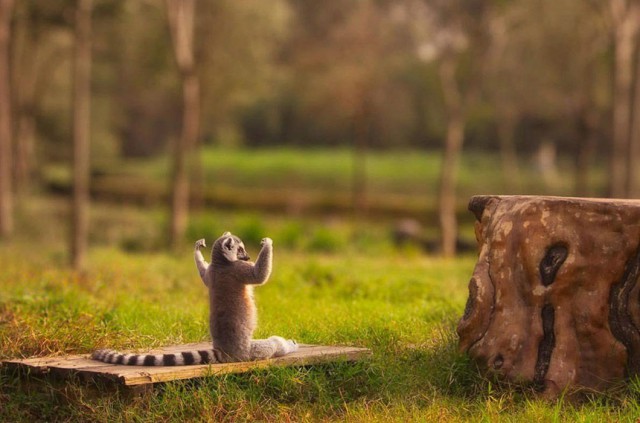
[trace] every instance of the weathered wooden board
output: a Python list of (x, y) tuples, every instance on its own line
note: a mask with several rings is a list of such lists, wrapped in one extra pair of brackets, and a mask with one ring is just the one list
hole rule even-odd
[[(77, 375), (84, 379), (94, 379), (111, 380), (126, 386), (134, 386), (185, 379), (197, 378), (212, 375), (219, 375), (229, 373), (238, 373), (270, 367), (300, 366), (327, 363), (341, 360), (348, 361), (356, 361), (370, 355), (371, 350), (364, 348), (333, 346), (305, 345), (301, 344), (298, 351), (283, 357), (257, 361), (217, 364), (178, 366), (137, 366), (115, 365), (92, 360), (86, 355), (35, 358), (3, 361), (1, 365), (35, 374), (45, 374), (49, 373), (64, 376)], [(210, 348), (210, 342), (205, 342), (164, 347), (156, 350), (148, 351), (153, 354), (168, 353), (191, 350), (201, 350)]]

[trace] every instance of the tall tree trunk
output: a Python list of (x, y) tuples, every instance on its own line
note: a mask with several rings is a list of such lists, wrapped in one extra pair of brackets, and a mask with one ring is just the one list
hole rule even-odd
[(16, 137), (15, 165), (14, 176), (16, 192), (18, 196), (28, 188), (31, 182), (34, 154), (36, 126), (35, 125), (35, 117), (31, 111), (34, 106), (32, 103), (30, 106), (22, 105), (26, 107), (19, 115), (17, 120)]
[(588, 197), (590, 194), (589, 177), (594, 157), (596, 152), (598, 139), (599, 115), (595, 102), (595, 97), (594, 90), (596, 73), (595, 64), (592, 60), (584, 69), (584, 73), (585, 88), (580, 97), (576, 108), (571, 111), (571, 115), (576, 123), (576, 130), (575, 173), (575, 185), (574, 187), (575, 195), (579, 197)]
[(11, 165), (12, 149), (12, 132), (10, 78), (10, 56), (11, 20), (14, 4), (14, 0), (0, 0), (0, 238), (6, 238), (12, 234), (14, 225), (13, 218), (13, 190), (11, 181), (12, 175)]
[(456, 252), (457, 226), (456, 209), (456, 182), (459, 158), (463, 143), (465, 123), (463, 113), (463, 99), (456, 78), (456, 61), (445, 57), (440, 66), (439, 73), (447, 115), (447, 124), (444, 153), (441, 171), (439, 191), (439, 219), (441, 231), (441, 246), (442, 254), (446, 257), (453, 257)]
[[(40, 67), (40, 51), (36, 23), (30, 18), (29, 3), (23, 2), (18, 4), (14, 37), (15, 61), (13, 68), (12, 82), (15, 89), (14, 95), (16, 122), (14, 161), (14, 170), (15, 190), (17, 195), (26, 190), (30, 183), (33, 165), (36, 126), (35, 125), (35, 111), (38, 88), (38, 75)], [(55, 57), (49, 57), (48, 66), (55, 61)]]
[(188, 217), (189, 203), (189, 171), (187, 167), (189, 153), (196, 145), (199, 131), (200, 119), (200, 86), (195, 67), (194, 44), (195, 0), (166, 0), (168, 19), (176, 61), (182, 79), (183, 97), (183, 122), (180, 136), (175, 140), (173, 159), (172, 192), (172, 208), (169, 238), (171, 249), (176, 250), (185, 231)]
[[(628, 174), (629, 198), (640, 198), (640, 171), (637, 164), (640, 163), (640, 51), (636, 55), (636, 64), (634, 84), (635, 86), (635, 94), (634, 92), (630, 127), (630, 143), (627, 166)], [(639, 35), (636, 35), (636, 46), (640, 47), (640, 40)], [(640, 9), (639, 7), (638, 19), (640, 20)]]
[(183, 125), (181, 134), (174, 144), (172, 172), (173, 181), (172, 196), (172, 211), (170, 233), (170, 244), (172, 249), (176, 250), (185, 231), (188, 219), (190, 186), (189, 181), (189, 170), (186, 166), (190, 163), (189, 156), (197, 138), (199, 123), (199, 80), (194, 76), (189, 76), (183, 79)]
[(513, 193), (519, 189), (518, 178), (519, 174), (518, 167), (518, 159), (515, 144), (515, 129), (516, 125), (515, 118), (507, 113), (503, 113), (498, 119), (497, 126), (498, 135), (500, 146), (500, 152), (502, 167), (503, 178), (505, 182), (505, 187), (509, 193)]
[(366, 162), (367, 149), (369, 133), (369, 110), (368, 97), (364, 89), (359, 99), (360, 105), (356, 111), (354, 118), (354, 142), (352, 152), (352, 204), (355, 217), (363, 217), (367, 212), (368, 206), (366, 192), (367, 187)]
[[(368, 208), (366, 193), (366, 184), (367, 180), (366, 173), (366, 156), (367, 152), (366, 145), (363, 141), (358, 139), (361, 135), (356, 135), (355, 145), (352, 151), (353, 162), (352, 171), (352, 200), (354, 215), (360, 217), (365, 216)], [(360, 123), (355, 124), (360, 125)]]
[(92, 0), (78, 0), (76, 11), (75, 30), (74, 75), (73, 87), (74, 91), (73, 114), (73, 189), (72, 212), (71, 259), (73, 267), (77, 270), (83, 270), (85, 266), (88, 240), (89, 218), (89, 183), (90, 143), (91, 59), (91, 24)]
[(632, 101), (634, 54), (637, 34), (640, 27), (640, 20), (638, 14), (640, 6), (635, 0), (610, 0), (613, 23), (614, 49), (614, 76), (613, 99), (612, 146), (610, 161), (610, 167), (609, 190), (612, 197), (622, 198), (629, 195), (629, 170), (627, 158), (630, 152), (631, 99)]

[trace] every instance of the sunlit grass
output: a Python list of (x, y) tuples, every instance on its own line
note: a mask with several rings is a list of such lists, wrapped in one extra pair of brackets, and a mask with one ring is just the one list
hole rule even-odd
[[(107, 386), (32, 377), (27, 380), (0, 370), (0, 421), (404, 421), (586, 421), (634, 421), (640, 414), (640, 383), (636, 381), (582, 403), (542, 401), (527, 388), (508, 386), (484, 378), (466, 356), (457, 350), (456, 323), (462, 314), (475, 258), (472, 254), (451, 261), (424, 254), (418, 247), (396, 248), (390, 240), (391, 220), (337, 216), (283, 216), (246, 209), (227, 212), (218, 209), (193, 211), (180, 251), (170, 255), (163, 250), (168, 212), (160, 206), (132, 207), (113, 202), (92, 205), (89, 265), (86, 274), (78, 275), (67, 268), (68, 201), (34, 196), (18, 203), (16, 237), (0, 245), (0, 359), (84, 353), (103, 347), (147, 349), (157, 346), (208, 340), (206, 289), (198, 278), (192, 256), (194, 240), (204, 237), (210, 243), (227, 229), (245, 239), (250, 254), (255, 258), (262, 236), (274, 238), (275, 266), (269, 283), (256, 289), (259, 317), (258, 337), (279, 334), (306, 343), (351, 345), (371, 348), (373, 357), (357, 364), (338, 363), (327, 366), (263, 370), (246, 374), (167, 383), (136, 399)], [(331, 178), (347, 178), (350, 167), (349, 151), (308, 153), (303, 159), (286, 150), (259, 152), (244, 158), (242, 151), (231, 151), (219, 165), (213, 149), (205, 154), (206, 172), (218, 172), (236, 183), (273, 183), (273, 175), (306, 169), (306, 183), (331, 184)], [(422, 195), (433, 187), (438, 158), (404, 153), (378, 154), (368, 160), (385, 190), (413, 192)], [(460, 176), (463, 189), (499, 192), (499, 175), (490, 156), (469, 156)], [(150, 161), (121, 170), (159, 177), (167, 170), (159, 161)], [(472, 227), (464, 225), (462, 237), (473, 240)], [(539, 180), (530, 184), (541, 189)], [(432, 181), (423, 186), (422, 177)]]
[[(467, 283), (476, 259), (472, 256), (448, 260), (392, 249), (370, 250), (344, 249), (334, 252), (313, 252), (279, 247), (275, 237), (275, 268), (270, 281), (255, 290), (261, 318), (256, 336), (279, 334), (307, 343), (355, 345), (371, 348), (374, 356), (357, 364), (337, 363), (325, 366), (263, 370), (244, 374), (165, 384), (140, 397), (131, 397), (106, 385), (88, 385), (80, 381), (58, 381), (48, 378), (22, 378), (0, 371), (0, 421), (42, 420), (107, 421), (435, 421), (634, 421), (640, 411), (638, 382), (584, 403), (542, 401), (526, 388), (503, 386), (483, 378), (466, 356), (458, 352), (455, 326), (465, 306)], [(61, 264), (58, 245), (40, 244), (35, 255), (29, 242), (0, 245), (0, 287), (0, 358), (87, 353), (101, 346), (142, 349), (169, 344), (208, 340), (206, 291), (196, 273), (189, 248), (177, 255), (150, 252), (133, 254), (111, 247), (93, 247), (89, 259), (91, 265), (86, 275), (78, 276)]]

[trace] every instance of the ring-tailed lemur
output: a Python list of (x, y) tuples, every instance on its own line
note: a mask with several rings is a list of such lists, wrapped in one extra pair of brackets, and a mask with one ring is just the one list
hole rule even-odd
[(256, 360), (282, 356), (297, 350), (298, 346), (295, 341), (276, 336), (261, 340), (253, 340), (252, 335), (257, 323), (257, 316), (253, 293), (253, 286), (266, 283), (270, 275), (272, 266), (272, 239), (264, 238), (261, 243), (262, 248), (254, 265), (250, 261), (242, 240), (226, 231), (213, 245), (210, 265), (205, 260), (199, 248), (206, 246), (204, 238), (195, 243), (194, 256), (199, 275), (209, 291), (210, 307), (209, 325), (214, 348), (210, 350), (180, 352), (173, 354), (146, 355), (124, 354), (111, 350), (98, 350), (91, 355), (93, 359), (115, 364), (167, 366)]

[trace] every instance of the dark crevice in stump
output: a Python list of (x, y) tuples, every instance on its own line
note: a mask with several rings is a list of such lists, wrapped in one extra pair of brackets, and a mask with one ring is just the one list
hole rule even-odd
[(542, 319), (543, 337), (539, 345), (537, 360), (535, 365), (534, 384), (537, 390), (542, 391), (545, 386), (545, 377), (549, 368), (552, 353), (555, 346), (555, 336), (554, 332), (555, 314), (554, 307), (550, 304), (545, 304), (542, 309), (541, 315)]
[(469, 291), (469, 296), (466, 303), (463, 318), (463, 320), (467, 320), (469, 318), (475, 307), (478, 293), (478, 288), (476, 280), (472, 278), (469, 283), (468, 289)]
[(499, 370), (503, 366), (504, 362), (504, 358), (502, 354), (498, 354), (494, 360), (493, 366), (495, 370)]
[(540, 264), (539, 269), (542, 283), (544, 286), (548, 286), (554, 282), (557, 272), (568, 256), (568, 249), (566, 245), (561, 243), (550, 246)]
[(626, 265), (624, 274), (620, 282), (613, 286), (611, 290), (609, 303), (610, 307), (609, 320), (611, 331), (615, 338), (625, 346), (628, 355), (627, 360), (627, 374), (631, 375), (640, 374), (640, 332), (632, 320), (629, 310), (630, 293), (637, 283), (640, 275), (640, 246), (634, 256), (630, 258)]
[[(553, 305), (547, 302), (542, 308), (541, 313), (543, 336), (538, 348), (538, 354), (535, 367), (534, 380), (534, 384), (539, 391), (543, 390), (545, 385), (544, 380), (549, 367), (553, 350), (555, 346), (555, 335), (554, 331), (555, 313)], [(558, 243), (549, 247), (539, 266), (541, 281), (544, 286), (549, 286), (554, 282), (558, 271), (568, 256), (568, 249), (566, 245), (562, 243)]]

